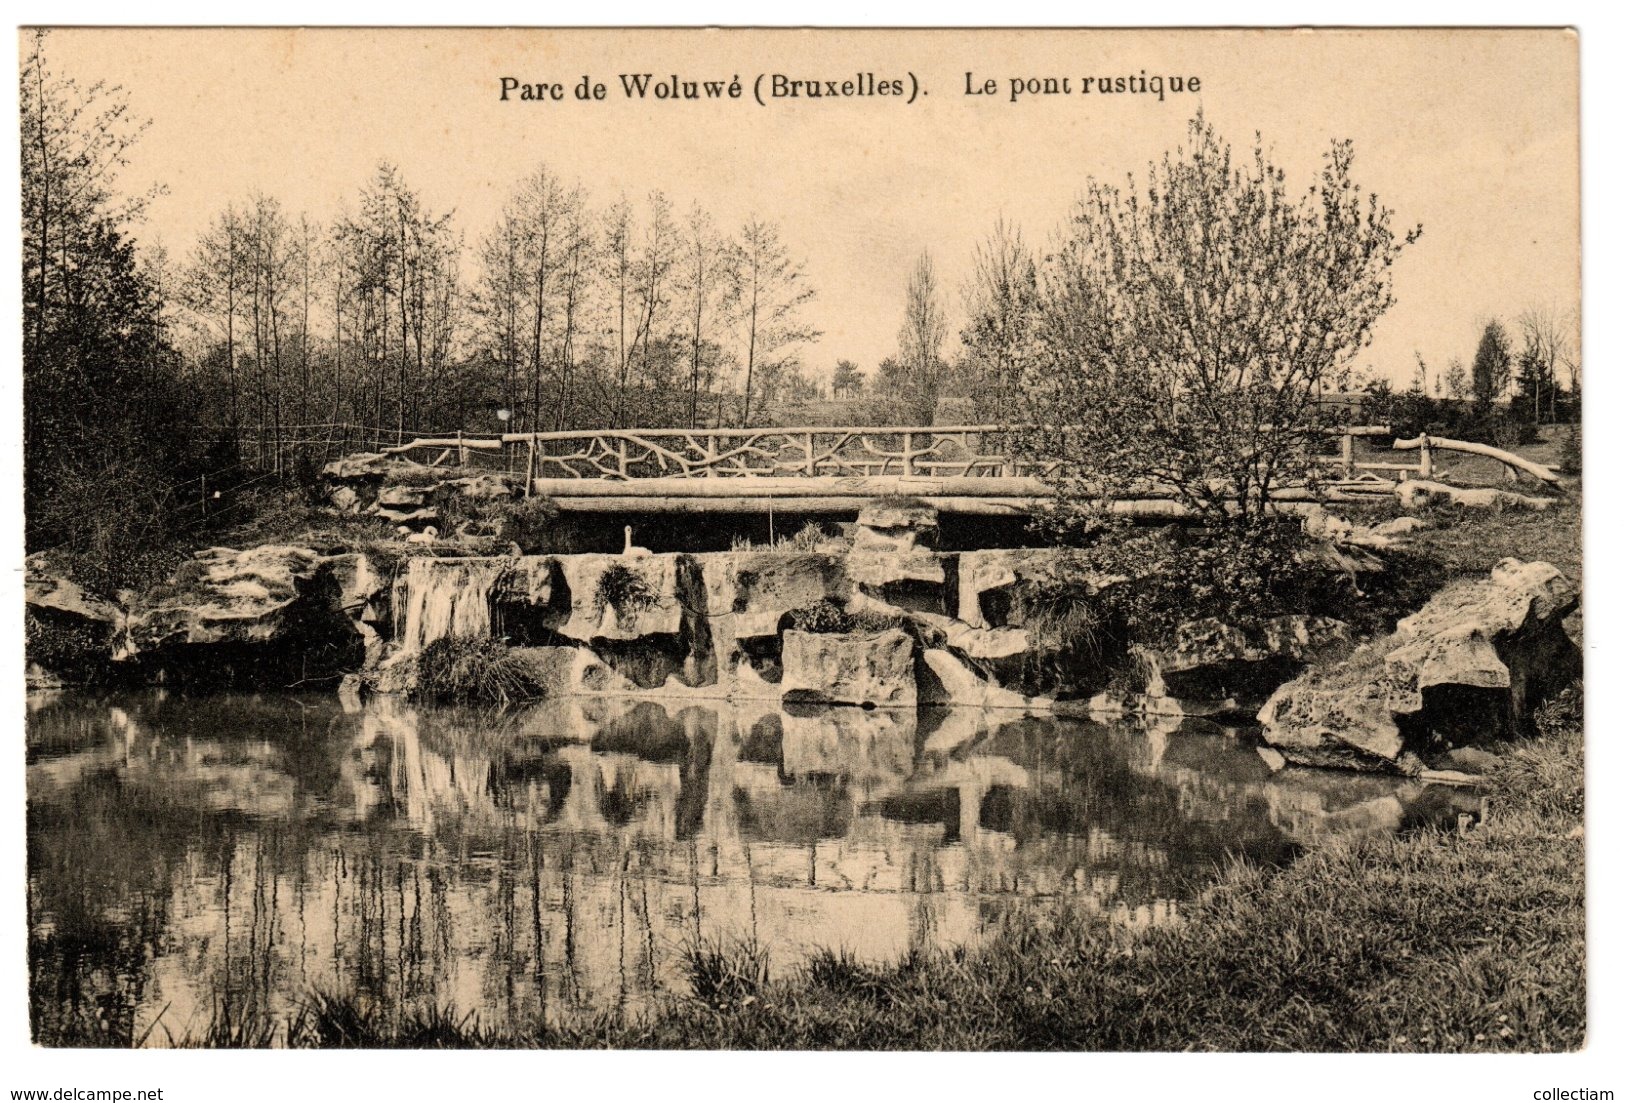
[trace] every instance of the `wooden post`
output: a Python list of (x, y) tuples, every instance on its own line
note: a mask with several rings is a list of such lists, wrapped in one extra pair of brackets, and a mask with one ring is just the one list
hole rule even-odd
[(618, 468), (619, 474), (622, 479), (628, 478), (628, 468), (627, 445), (625, 438), (620, 438), (617, 443)]
[(1421, 433), (1420, 440), (1419, 476), (1422, 480), (1430, 480), (1433, 476), (1432, 450), (1430, 440), (1426, 433)]
[(1345, 430), (1341, 442), (1341, 460), (1345, 480), (1352, 479), (1354, 471), (1354, 462), (1353, 455), (1354, 437), (1352, 432)]
[(806, 454), (805, 465), (805, 471), (808, 476), (816, 476), (816, 465), (814, 457), (814, 448), (815, 434), (810, 431), (806, 434), (805, 441)]
[(704, 477), (717, 477), (717, 459), (719, 452), (718, 439), (716, 433), (707, 435), (708, 461), (705, 466)]
[(530, 498), (532, 494), (536, 476), (537, 462), (537, 443), (534, 433), (528, 439), (528, 455), (525, 482), (525, 497)]
[(905, 477), (914, 475), (913, 448), (913, 432), (905, 431), (903, 435), (903, 474)]
[(468, 463), (468, 450), (464, 442), (464, 432), (460, 427), (457, 432), (458, 458), (460, 467), (466, 467)]

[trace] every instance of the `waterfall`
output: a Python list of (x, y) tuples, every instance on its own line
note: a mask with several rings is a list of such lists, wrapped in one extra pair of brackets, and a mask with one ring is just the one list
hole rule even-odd
[(442, 559), (420, 557), (409, 560), (406, 582), (405, 626), (401, 636), (402, 649), (409, 652), (419, 651), (433, 641), (444, 637), (482, 638), (491, 635), (493, 620), (493, 590), (510, 567), (509, 561), (501, 558), (472, 558)]

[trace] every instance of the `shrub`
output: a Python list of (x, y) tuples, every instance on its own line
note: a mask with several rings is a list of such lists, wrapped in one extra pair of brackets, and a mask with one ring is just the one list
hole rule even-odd
[(531, 668), (501, 641), (490, 639), (462, 639), (449, 637), (434, 641), (425, 648), (418, 660), (417, 696), (425, 700), (455, 703), (505, 706), (544, 696), (544, 689)]
[(1542, 704), (1535, 712), (1533, 717), (1536, 728), (1543, 737), (1550, 738), (1569, 732), (1583, 731), (1584, 695), (1583, 683), (1577, 680)]
[(1576, 422), (1562, 429), (1560, 460), (1562, 469), (1565, 473), (1576, 474), (1581, 473), (1583, 455), (1581, 439), (1581, 426)]
[(599, 577), (595, 591), (595, 605), (600, 613), (606, 608), (614, 608), (619, 616), (633, 616), (658, 604), (658, 596), (648, 585), (642, 576), (623, 564), (618, 563), (610, 566)]
[(49, 671), (76, 681), (87, 680), (105, 669), (109, 649), (108, 628), (85, 619), (36, 614), (31, 608), (25, 615), (25, 658)]
[[(1227, 620), (1294, 613), (1340, 613), (1348, 584), (1306, 556), (1310, 543), (1294, 518), (1271, 517), (1249, 526), (1171, 526), (1159, 529), (1107, 528), (1091, 546), (1081, 551), (1074, 569), (1091, 576), (1118, 576), (1127, 580), (1104, 588), (1091, 599), (1093, 621), (1105, 632), (1118, 625), (1138, 642), (1160, 643), (1182, 622), (1209, 617)], [(1058, 587), (1078, 589), (1079, 582), (1062, 580)], [(1049, 599), (1059, 607), (1061, 595)]]
[(693, 997), (710, 1007), (719, 1009), (742, 1002), (753, 1002), (769, 981), (769, 960), (767, 951), (754, 938), (740, 939), (731, 943), (701, 938), (684, 947)]

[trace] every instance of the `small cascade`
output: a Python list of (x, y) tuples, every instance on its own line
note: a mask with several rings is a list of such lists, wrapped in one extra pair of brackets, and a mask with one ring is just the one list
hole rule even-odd
[(473, 558), (443, 559), (420, 557), (409, 560), (406, 580), (405, 623), (400, 640), (403, 650), (415, 653), (441, 637), (483, 638), (491, 635), (493, 624), (493, 592), (509, 569), (509, 560), (497, 558)]

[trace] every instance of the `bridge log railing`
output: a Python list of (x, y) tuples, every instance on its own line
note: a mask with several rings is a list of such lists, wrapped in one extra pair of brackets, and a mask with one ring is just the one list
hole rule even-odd
[[(383, 451), (398, 455), (425, 454), (430, 466), (488, 458), (515, 475), (524, 470), (526, 493), (589, 501), (677, 499), (740, 503), (773, 499), (824, 503), (828, 508), (882, 495), (911, 495), (963, 502), (985, 498), (989, 507), (1019, 511), (1053, 494), (1043, 478), (1058, 465), (1021, 459), (1012, 445), (1018, 426), (984, 424), (935, 426), (607, 429), (522, 433), (477, 437), (461, 433), (418, 437)], [(1392, 437), (1388, 425), (1333, 427), (1326, 432), (1335, 449), (1313, 457), (1326, 470), (1321, 491), (1346, 499), (1388, 494), (1403, 480), (1437, 478), (1435, 450), (1452, 450), (1486, 455), (1549, 483), (1557, 478), (1549, 469), (1496, 449), (1428, 436), (1391, 442), (1394, 450), (1418, 452), (1417, 463), (1393, 462), (1400, 457), (1356, 454), (1357, 439)], [(1293, 488), (1282, 488), (1277, 496), (1286, 501)]]
[(726, 479), (776, 477), (1006, 477), (1043, 470), (1039, 465), (1019, 463), (995, 443), (1010, 430), (997, 424), (929, 427), (804, 427), (745, 429), (671, 429), (582, 431), (505, 434), (502, 444), (525, 448), (525, 469), (531, 478), (575, 478), (605, 480), (665, 478)]

